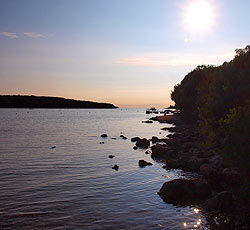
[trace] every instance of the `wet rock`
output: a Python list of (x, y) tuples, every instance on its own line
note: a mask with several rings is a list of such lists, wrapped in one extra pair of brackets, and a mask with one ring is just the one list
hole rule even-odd
[(118, 165), (115, 165), (111, 168), (113, 169), (117, 171), (118, 171), (119, 167)]
[(110, 155), (107, 157), (111, 158), (111, 159), (115, 157), (114, 155)]
[(232, 210), (233, 206), (233, 197), (231, 192), (227, 191), (224, 191), (219, 193), (213, 197), (207, 200), (205, 207), (209, 210), (226, 210), (231, 208)]
[(158, 137), (154, 136), (151, 138), (151, 140), (153, 144), (161, 141), (160, 140)]
[(141, 139), (136, 141), (136, 145), (137, 147), (147, 149), (150, 145), (150, 141), (145, 138)]
[(173, 150), (168, 148), (167, 145), (164, 145), (158, 144), (151, 147), (152, 154), (151, 157), (157, 159), (170, 159), (174, 157), (174, 152)]
[(131, 137), (131, 142), (136, 142), (142, 138), (139, 137), (133, 137), (132, 139)]
[(152, 165), (152, 164), (153, 163), (142, 160), (139, 160), (139, 161), (138, 163), (139, 167), (144, 167)]
[(103, 138), (107, 138), (109, 136), (106, 134), (102, 134), (101, 137)]
[(134, 146), (133, 149), (136, 150), (139, 148), (136, 146)]
[(120, 135), (121, 138), (125, 140), (128, 138), (123, 135)]
[(153, 123), (153, 121), (151, 120), (145, 120), (147, 121), (142, 121), (142, 123)]
[(149, 150), (147, 150), (146, 149), (145, 154), (151, 154), (153, 153)]
[(165, 202), (175, 204), (177, 205), (190, 204), (196, 201), (200, 201), (207, 198), (211, 193), (210, 187), (204, 181), (200, 180), (177, 179), (176, 179), (175, 180), (169, 181), (163, 184), (163, 185), (158, 194), (160, 195), (160, 196)]

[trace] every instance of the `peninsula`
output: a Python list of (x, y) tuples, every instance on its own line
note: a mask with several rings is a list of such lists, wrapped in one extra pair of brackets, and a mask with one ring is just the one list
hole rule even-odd
[(109, 103), (101, 103), (89, 101), (84, 101), (69, 99), (62, 98), (58, 97), (36, 96), (30, 95), (32, 96), (22, 95), (0, 95), (0, 108), (74, 108), (83, 109), (87, 108), (92, 109), (96, 108), (101, 109), (112, 109), (119, 108), (114, 105)]

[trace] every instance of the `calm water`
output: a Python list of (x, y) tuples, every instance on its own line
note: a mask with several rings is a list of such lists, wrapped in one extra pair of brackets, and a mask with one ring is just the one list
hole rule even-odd
[[(162, 137), (169, 133), (159, 130), (169, 125), (156, 123), (150, 124), (140, 123), (151, 115), (145, 115), (145, 110), (139, 109), (96, 110), (64, 109), (54, 109), (50, 110), (40, 109), (0, 109), (0, 229), (121, 229), (192, 229), (200, 218), (203, 225), (200, 229), (206, 229), (204, 217), (198, 211), (188, 207), (183, 208), (164, 203), (157, 194), (164, 182), (176, 178), (185, 176), (182, 171), (173, 170), (169, 171), (162, 169), (161, 163), (154, 162), (143, 150), (133, 150), (134, 143), (130, 143), (130, 138), (136, 136), (150, 138), (154, 135)], [(144, 168), (138, 168), (138, 159), (150, 161), (154, 165)], [(117, 163), (120, 167), (119, 172), (110, 168)], [(104, 140), (99, 136), (104, 132), (110, 136)], [(121, 133), (129, 139), (125, 141), (119, 137)], [(108, 159), (109, 154), (116, 155), (113, 159)], [(102, 140), (106, 144), (99, 144)], [(114, 136), (118, 139), (110, 139)], [(186, 228), (182, 224), (187, 223)]]

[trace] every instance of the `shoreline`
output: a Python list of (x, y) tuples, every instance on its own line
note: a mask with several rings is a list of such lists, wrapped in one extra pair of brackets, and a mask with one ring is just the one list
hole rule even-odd
[(212, 228), (241, 229), (248, 229), (250, 226), (250, 206), (247, 200), (244, 196), (238, 194), (242, 184), (243, 176), (237, 168), (232, 168), (224, 164), (222, 157), (216, 152), (216, 148), (206, 148), (202, 143), (206, 140), (199, 132), (198, 128), (198, 123), (188, 123), (183, 120), (180, 114), (158, 116), (150, 118), (150, 120), (157, 121), (161, 123), (171, 124), (175, 127), (170, 127), (162, 128), (162, 130), (167, 130), (171, 133), (166, 138), (160, 139), (156, 137), (152, 137), (151, 156), (152, 159), (161, 161), (164, 165), (163, 168), (167, 169), (181, 169), (185, 172), (196, 172), (198, 176), (192, 179), (177, 179), (170, 181), (164, 183), (158, 193), (161, 198), (167, 203), (184, 206), (197, 206), (206, 214), (208, 222)]

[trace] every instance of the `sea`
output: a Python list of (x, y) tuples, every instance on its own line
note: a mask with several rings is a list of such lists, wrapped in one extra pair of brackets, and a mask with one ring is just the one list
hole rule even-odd
[[(142, 149), (133, 150), (134, 144), (130, 139), (136, 136), (148, 138), (153, 136), (166, 137), (169, 133), (160, 129), (172, 126), (168, 124), (161, 124), (157, 122), (150, 124), (141, 122), (153, 116), (145, 113), (145, 109), (121, 109), (0, 109), (0, 229), (22, 230), (37, 229), (82, 229), (87, 230), (110, 229), (167, 229), (171, 230), (188, 229), (209, 229), (205, 216), (197, 207), (183, 207), (165, 203), (157, 193), (165, 182), (178, 178), (184, 178), (192, 176), (180, 170), (167, 170), (162, 168), (163, 164), (155, 161)], [(138, 166), (138, 160), (146, 160), (154, 165), (143, 168)], [(111, 169), (115, 164), (119, 166), (119, 170)], [(100, 136), (105, 133), (109, 136), (105, 139)], [(128, 139), (123, 139), (119, 135), (124, 135)], [(115, 155), (111, 160), (108, 155)]]

